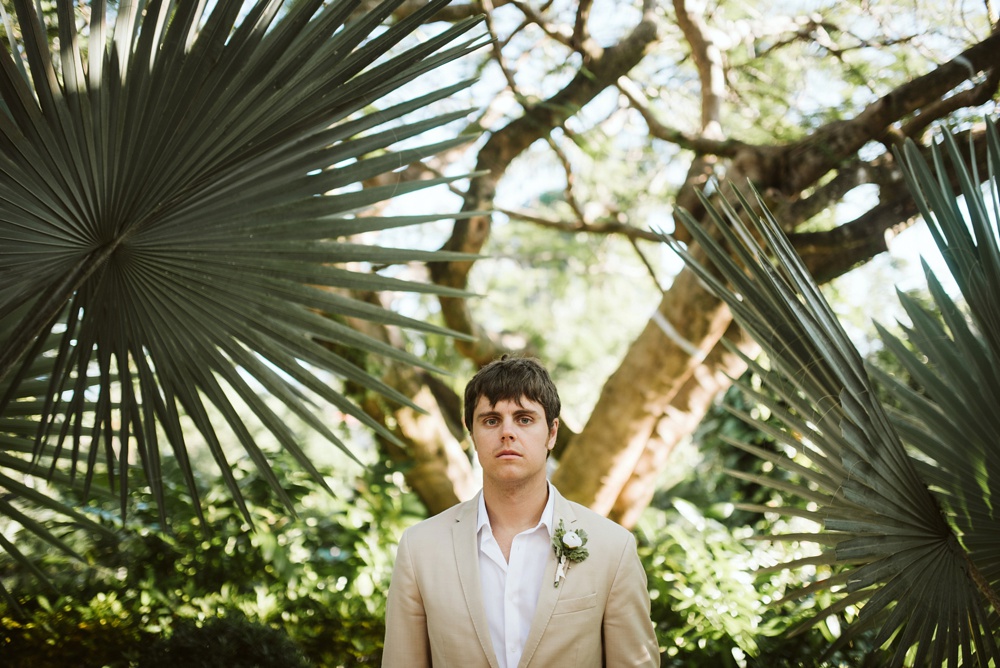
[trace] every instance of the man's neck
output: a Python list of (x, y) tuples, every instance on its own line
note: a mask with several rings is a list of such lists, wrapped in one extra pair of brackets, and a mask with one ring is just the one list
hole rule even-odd
[(483, 496), (493, 531), (504, 530), (517, 533), (536, 526), (540, 520), (548, 499), (549, 490), (547, 480), (543, 478), (539, 482), (511, 487), (503, 487), (484, 483)]

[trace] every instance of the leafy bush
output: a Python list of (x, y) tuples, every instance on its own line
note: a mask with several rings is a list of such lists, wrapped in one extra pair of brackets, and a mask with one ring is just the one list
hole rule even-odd
[(813, 610), (829, 603), (831, 594), (811, 599), (778, 603), (788, 590), (803, 583), (794, 573), (769, 571), (765, 567), (792, 555), (796, 548), (771, 545), (762, 541), (750, 542), (754, 529), (748, 526), (731, 528), (682, 498), (675, 498), (671, 509), (648, 508), (640, 526), (640, 556), (648, 576), (654, 622), (663, 652), (661, 666), (673, 668), (748, 668), (756, 666), (771, 668), (793, 668), (804, 666), (856, 667), (870, 646), (860, 645), (849, 647), (822, 663), (820, 659), (829, 643), (838, 636), (843, 616), (832, 617), (826, 624), (789, 638), (786, 633)]
[(175, 668), (180, 665), (189, 668), (216, 668), (221, 665), (230, 668), (304, 668), (308, 665), (303, 655), (285, 632), (264, 624), (251, 622), (241, 615), (228, 615), (211, 619), (202, 624), (190, 619), (182, 619), (175, 626), (171, 635), (152, 644), (141, 653), (136, 668)]
[[(385, 595), (392, 569), (392, 548), (404, 525), (420, 518), (421, 510), (399, 489), (400, 475), (374, 465), (357, 477), (331, 468), (323, 472), (336, 494), (331, 495), (279, 453), (275, 455), (275, 474), (300, 513), (292, 518), (246, 460), (235, 466), (253, 519), (253, 528), (245, 522), (221, 483), (208, 484), (199, 478), (205, 521), (198, 517), (176, 465), (164, 462), (164, 487), (172, 525), (166, 530), (156, 524), (158, 515), (146, 493), (135, 493), (130, 500), (128, 520), (123, 524), (110, 500), (107, 507), (91, 504), (88, 512), (116, 530), (113, 538), (65, 530), (66, 538), (91, 564), (84, 565), (53, 554), (42, 562), (55, 586), (75, 594), (50, 603), (28, 578), (18, 590), (24, 617), (19, 620), (11, 609), (5, 612), (0, 654), (20, 657), (14, 665), (51, 666), (79, 665), (79, 656), (93, 657), (96, 666), (133, 666), (138, 648), (155, 640), (185, 644), (215, 618), (222, 616), (234, 638), (218, 651), (235, 644), (251, 623), (282, 629), (308, 660), (319, 666), (377, 665), (383, 640)], [(18, 535), (26, 553), (46, 554), (46, 544)]]
[(28, 618), (17, 618), (9, 610), (0, 617), (0, 654), (5, 666), (30, 666), (34, 668), (64, 668), (68, 666), (107, 666), (115, 668), (128, 666), (126, 658), (140, 646), (144, 635), (137, 620), (114, 592), (100, 594), (89, 600), (79, 601), (72, 598), (62, 598), (53, 603), (43, 596), (34, 599), (25, 605)]
[[(797, 544), (756, 540), (757, 536), (801, 530), (794, 521), (779, 520), (775, 513), (760, 511), (772, 505), (789, 505), (790, 500), (753, 480), (768, 464), (732, 446), (733, 441), (751, 443), (765, 449), (777, 447), (761, 432), (732, 413), (748, 413), (757, 409), (734, 387), (711, 410), (683, 452), (675, 453), (679, 464), (642, 517), (638, 529), (641, 558), (647, 575), (652, 602), (652, 615), (663, 652), (661, 666), (675, 668), (789, 668), (802, 666), (859, 667), (870, 648), (864, 637), (826, 658), (825, 650), (857, 612), (849, 609), (804, 632), (790, 635), (797, 624), (832, 601), (830, 591), (784, 602), (785, 594), (823, 575), (816, 571), (775, 571), (770, 568), (780, 562), (813, 554)], [(790, 485), (804, 484), (792, 474), (785, 475)], [(752, 385), (760, 384), (749, 372), (742, 381)]]

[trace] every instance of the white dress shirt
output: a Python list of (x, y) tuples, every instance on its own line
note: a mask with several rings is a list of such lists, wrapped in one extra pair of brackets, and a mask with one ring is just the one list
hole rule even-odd
[(520, 660), (536, 609), (548, 556), (552, 549), (554, 498), (550, 485), (547, 502), (537, 526), (516, 535), (511, 546), (509, 563), (504, 559), (501, 549), (494, 536), (482, 494), (480, 493), (477, 530), (479, 539), (479, 562), (482, 593), (493, 647), (500, 668), (516, 668)]

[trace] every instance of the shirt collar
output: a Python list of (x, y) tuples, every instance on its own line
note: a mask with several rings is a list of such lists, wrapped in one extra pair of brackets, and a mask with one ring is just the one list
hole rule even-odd
[[(547, 481), (548, 493), (548, 498), (539, 522), (532, 530), (536, 529), (540, 526), (544, 526), (550, 537), (554, 534), (554, 502), (555, 492), (551, 482)], [(479, 493), (477, 524), (476, 529), (477, 534), (481, 531), (484, 526), (489, 526), (492, 534), (492, 528), (486, 508), (485, 504), (484, 495)]]

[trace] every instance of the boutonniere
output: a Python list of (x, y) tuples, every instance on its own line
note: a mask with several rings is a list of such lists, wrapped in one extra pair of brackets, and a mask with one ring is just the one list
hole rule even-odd
[(565, 531), (564, 522), (560, 519), (558, 526), (554, 532), (552, 542), (555, 554), (558, 560), (558, 565), (554, 583), (554, 587), (558, 587), (561, 579), (564, 579), (569, 568), (569, 562), (581, 562), (590, 555), (586, 547), (587, 539), (587, 534), (583, 529), (569, 531)]

